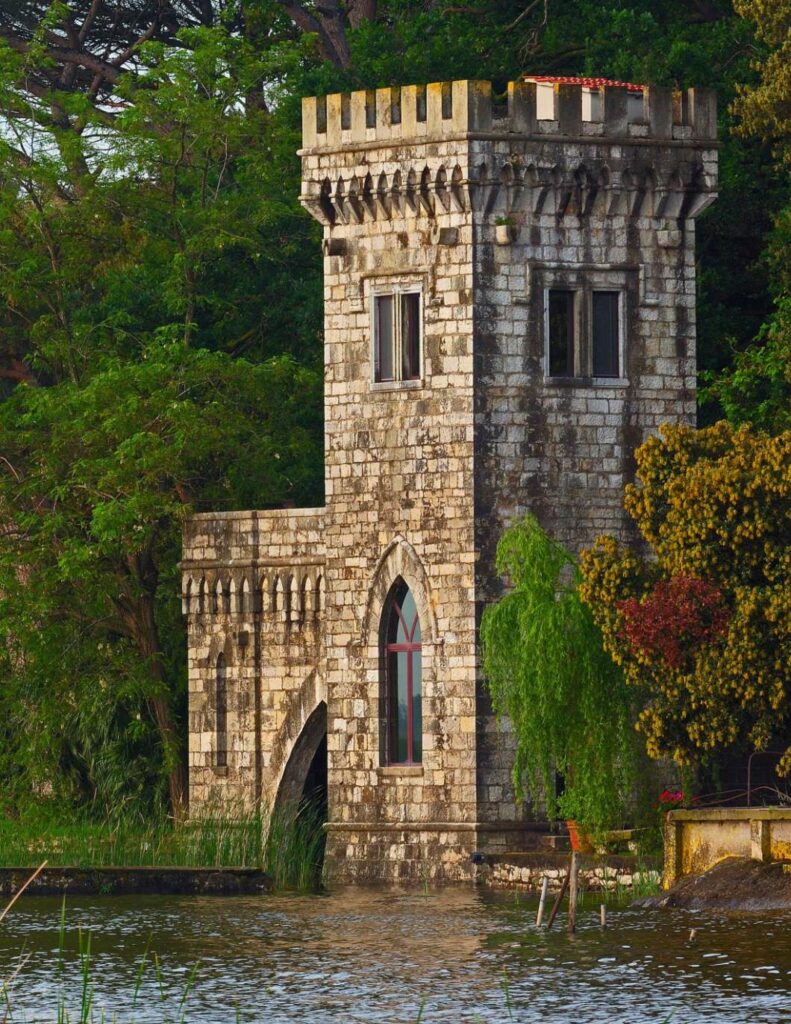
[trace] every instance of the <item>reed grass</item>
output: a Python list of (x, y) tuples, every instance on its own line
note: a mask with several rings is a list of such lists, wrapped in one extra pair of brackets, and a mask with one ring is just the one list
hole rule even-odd
[(276, 889), (308, 890), (317, 887), (320, 882), (325, 848), (325, 834), (323, 828), (325, 809), (320, 804), (304, 802), (298, 805), (281, 809), (270, 817), (264, 856), (263, 867), (271, 875)]
[(0, 867), (37, 867), (45, 858), (49, 865), (76, 868), (123, 867), (256, 868), (270, 872), (277, 888), (308, 889), (318, 884), (324, 852), (323, 808), (307, 802), (295, 806), (282, 808), (269, 815), (259, 810), (242, 809), (213, 813), (211, 809), (200, 817), (181, 823), (166, 818), (148, 821), (96, 822), (88, 818), (60, 819), (54, 816), (30, 816), (18, 820), (0, 819)]
[[(110, 1015), (97, 1003), (93, 975), (91, 944), (91, 933), (78, 930), (76, 950), (76, 976), (67, 972), (67, 960), (74, 955), (67, 950), (66, 903), (64, 898), (61, 910), (58, 949), (54, 972), (53, 1009), (45, 1021), (37, 1014), (35, 1024), (134, 1024), (137, 1018), (137, 1011), (144, 997), (148, 1009), (152, 1001), (159, 1003), (162, 1024), (186, 1024), (189, 997), (195, 986), (199, 965), (194, 964), (185, 981), (177, 987), (168, 984), (157, 955), (146, 950), (138, 963), (130, 1008), (120, 1017), (114, 1013)], [(0, 980), (0, 1024), (34, 1024), (32, 1019), (16, 1013), (13, 1002), (17, 985), (24, 981), (19, 975), (23, 961), (10, 978)], [(144, 988), (145, 981), (153, 982)], [(239, 1021), (238, 1009), (234, 1018)]]

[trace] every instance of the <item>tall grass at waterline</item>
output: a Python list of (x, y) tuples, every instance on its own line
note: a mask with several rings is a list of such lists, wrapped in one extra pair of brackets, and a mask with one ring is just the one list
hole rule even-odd
[(234, 812), (208, 813), (182, 823), (163, 818), (146, 821), (128, 821), (101, 823), (78, 817), (66, 821), (54, 815), (34, 814), (15, 820), (0, 817), (0, 867), (34, 867), (46, 859), (49, 865), (75, 868), (122, 867), (255, 868), (269, 872), (278, 888), (310, 888), (318, 883), (324, 851), (323, 809), (310, 802), (280, 809), (270, 815), (260, 810), (240, 809)]
[(317, 887), (320, 883), (326, 839), (323, 827), (326, 810), (322, 805), (312, 802), (305, 802), (275, 812), (270, 818), (263, 867), (272, 878), (276, 889), (308, 890)]
[(264, 860), (264, 838), (265, 820), (257, 811), (249, 814), (229, 817), (206, 817), (179, 824), (166, 819), (104, 823), (78, 818), (71, 821), (23, 819), (19, 821), (0, 820), (0, 866), (24, 867), (31, 866), (46, 857), (50, 865), (85, 868), (111, 866), (261, 867)]

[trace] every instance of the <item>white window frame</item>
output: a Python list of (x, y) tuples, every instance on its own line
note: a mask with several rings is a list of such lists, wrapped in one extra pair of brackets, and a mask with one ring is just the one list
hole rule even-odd
[[(543, 296), (543, 370), (545, 383), (550, 385), (569, 386), (576, 384), (592, 385), (598, 387), (621, 387), (629, 384), (626, 373), (627, 337), (627, 305), (629, 301), (628, 276), (624, 270), (565, 270), (561, 273), (546, 273), (542, 280)], [(618, 361), (619, 377), (593, 377), (592, 324), (593, 293), (602, 291), (618, 293)], [(554, 289), (574, 292), (574, 374), (569, 376), (554, 376), (550, 374), (549, 294)]]
[[(425, 302), (423, 283), (419, 280), (383, 280), (372, 283), (370, 291), (370, 310), (369, 314), (370, 334), (369, 356), (370, 360), (370, 377), (371, 387), (376, 390), (386, 390), (423, 387), (425, 374), (424, 345)], [(379, 381), (375, 380), (376, 330), (376, 297), (392, 296), (393, 302), (394, 368), (397, 374), (394, 379)], [(400, 376), (403, 370), (403, 347), (400, 297), (406, 294), (417, 294), (420, 298), (420, 313), (418, 327), (418, 347), (419, 377), (411, 379), (404, 379)]]

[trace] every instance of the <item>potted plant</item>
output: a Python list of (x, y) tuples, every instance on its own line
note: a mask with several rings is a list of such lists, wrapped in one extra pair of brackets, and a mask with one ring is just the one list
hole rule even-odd
[(495, 220), (495, 231), (496, 241), (498, 245), (510, 245), (515, 241), (518, 235), (518, 229), (514, 219), (510, 216), (497, 216)]
[(589, 835), (580, 827), (575, 819), (567, 819), (566, 822), (571, 848), (574, 852), (585, 853), (590, 853), (594, 851), (594, 845)]

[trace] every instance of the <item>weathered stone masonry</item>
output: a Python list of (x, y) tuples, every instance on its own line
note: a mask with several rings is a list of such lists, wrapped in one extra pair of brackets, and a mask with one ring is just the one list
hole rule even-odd
[[(266, 802), (295, 797), (326, 730), (328, 754), (328, 875), (342, 879), (471, 878), (471, 851), (529, 848), (536, 826), (512, 798), (509, 733), (496, 729), (479, 681), (476, 625), (483, 604), (498, 593), (492, 560), (497, 537), (518, 514), (532, 509), (557, 538), (577, 549), (602, 532), (627, 534), (621, 499), (635, 447), (664, 420), (693, 420), (695, 392), (694, 218), (713, 199), (717, 171), (715, 100), (710, 92), (517, 82), (509, 87), (507, 112), (493, 105), (488, 83), (460, 82), (306, 99), (303, 108), (303, 205), (324, 224), (326, 508), (195, 516), (184, 533), (184, 599), (190, 635), (190, 794), (193, 810), (215, 801)], [(380, 622), (387, 593), (400, 576), (415, 596), (422, 633), (422, 764), (385, 764)], [(401, 287), (421, 291), (421, 372), (417, 380), (375, 384), (372, 366), (373, 294)], [(592, 290), (618, 293), (620, 376), (595, 379), (587, 352)], [(548, 377), (546, 350), (548, 289), (575, 291), (576, 373), (564, 378)], [(224, 684), (218, 688), (218, 655), (222, 654)]]

